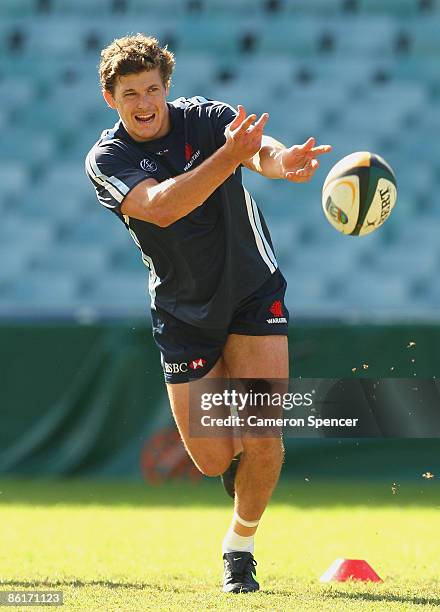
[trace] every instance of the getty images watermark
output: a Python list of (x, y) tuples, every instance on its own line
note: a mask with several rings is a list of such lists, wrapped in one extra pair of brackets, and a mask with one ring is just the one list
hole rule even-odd
[(440, 437), (440, 391), (437, 381), (430, 379), (419, 380), (415, 383), (414, 379), (299, 379), (203, 379), (190, 382), (190, 435), (197, 437), (236, 436), (285, 436), (306, 438), (327, 437)]

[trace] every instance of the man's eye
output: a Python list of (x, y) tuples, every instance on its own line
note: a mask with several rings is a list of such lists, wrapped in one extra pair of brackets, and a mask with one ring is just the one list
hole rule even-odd
[(130, 93), (126, 93), (125, 96), (126, 97), (130, 96), (134, 96), (135, 95), (134, 92), (128, 92)]

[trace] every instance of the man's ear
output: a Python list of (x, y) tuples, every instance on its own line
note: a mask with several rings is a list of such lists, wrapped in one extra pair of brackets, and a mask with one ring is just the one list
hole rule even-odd
[(107, 90), (103, 90), (102, 93), (105, 100), (108, 106), (113, 109), (116, 109), (116, 105), (115, 101), (111, 92)]

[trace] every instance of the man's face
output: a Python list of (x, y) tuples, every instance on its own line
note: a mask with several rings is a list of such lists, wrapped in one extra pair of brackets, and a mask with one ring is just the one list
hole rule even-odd
[(166, 102), (167, 90), (164, 86), (160, 75), (159, 68), (118, 77), (116, 81), (113, 96), (109, 91), (104, 91), (104, 97), (110, 107), (117, 110), (129, 135), (136, 141), (147, 141), (159, 138), (167, 134), (170, 128), (170, 121), (168, 108)]

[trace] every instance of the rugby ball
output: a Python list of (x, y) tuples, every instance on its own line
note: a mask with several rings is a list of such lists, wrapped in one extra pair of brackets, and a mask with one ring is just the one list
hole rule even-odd
[(335, 229), (344, 234), (359, 236), (369, 234), (377, 229), (386, 221), (395, 205), (397, 197), (397, 191), (395, 174), (389, 164), (381, 156), (368, 152), (356, 152), (345, 157), (335, 164), (327, 176), (323, 186), (322, 197), (322, 205), (326, 218)]

